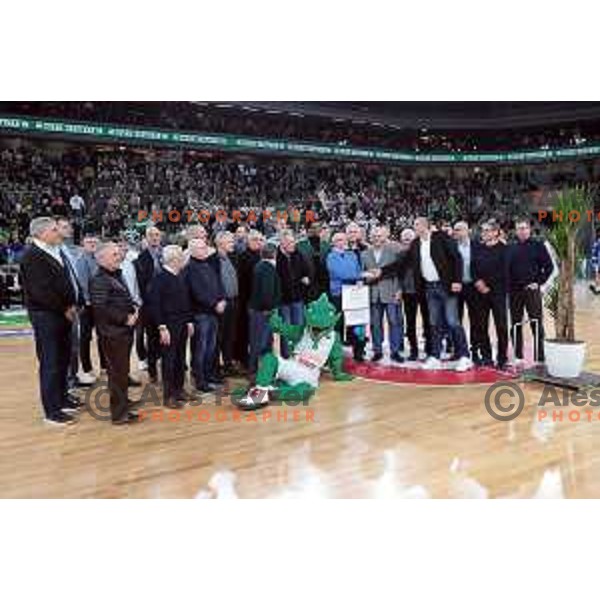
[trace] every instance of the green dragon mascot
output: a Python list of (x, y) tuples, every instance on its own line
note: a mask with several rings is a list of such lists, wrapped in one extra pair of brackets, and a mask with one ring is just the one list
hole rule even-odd
[(270, 393), (275, 392), (280, 401), (307, 400), (317, 389), (322, 368), (327, 365), (335, 381), (349, 381), (353, 377), (343, 371), (343, 352), (340, 337), (334, 327), (341, 316), (329, 301), (325, 293), (318, 299), (304, 308), (305, 325), (291, 325), (284, 322), (276, 310), (272, 312), (269, 323), (274, 333), (279, 333), (290, 351), (290, 359), (285, 359), (270, 352), (261, 358), (256, 378), (256, 385), (249, 390), (246, 396), (235, 402), (243, 410), (255, 410), (266, 406), (270, 400)]

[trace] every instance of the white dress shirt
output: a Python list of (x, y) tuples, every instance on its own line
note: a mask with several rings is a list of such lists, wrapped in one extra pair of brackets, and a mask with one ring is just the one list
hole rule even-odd
[(64, 266), (60, 251), (62, 247), (58, 246), (53, 246), (35, 238), (34, 237), (33, 243), (39, 248), (55, 260), (62, 266)]
[(440, 278), (437, 270), (431, 256), (431, 236), (426, 240), (422, 238), (420, 242), (420, 263), (422, 275), (426, 282), (432, 283), (439, 282)]

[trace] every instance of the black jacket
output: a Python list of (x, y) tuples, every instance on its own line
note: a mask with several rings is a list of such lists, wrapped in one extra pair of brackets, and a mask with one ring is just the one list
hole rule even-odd
[(135, 304), (121, 275), (121, 270), (111, 272), (99, 266), (98, 272), (92, 278), (90, 282), (90, 296), (94, 321), (101, 336), (114, 337), (128, 333), (130, 329), (126, 322), (129, 315), (135, 312)]
[(519, 291), (534, 283), (541, 285), (545, 284), (551, 275), (554, 267), (552, 260), (543, 242), (530, 239), (524, 243), (516, 242), (508, 247), (508, 282), (510, 291)]
[(310, 279), (311, 275), (311, 270), (306, 259), (300, 251), (296, 250), (290, 255), (283, 253), (279, 248), (277, 252), (276, 265), (277, 272), (280, 278), (281, 290), (281, 300), (282, 304), (287, 304), (302, 301), (307, 290), (307, 286), (301, 283), (301, 279), (305, 277)]
[(189, 291), (191, 309), (194, 314), (204, 313), (209, 314), (216, 314), (215, 307), (220, 301), (225, 299), (224, 289), (223, 288), (217, 261), (213, 257), (214, 255), (204, 260), (201, 260), (191, 257), (188, 264), (184, 270), (184, 276), (187, 287)]
[(254, 310), (263, 311), (270, 311), (280, 306), (281, 302), (281, 285), (279, 276), (275, 267), (268, 261), (262, 260), (254, 267), (254, 272), (252, 290), (252, 294), (249, 301), (249, 307)]
[(158, 325), (176, 325), (193, 321), (189, 292), (183, 273), (176, 275), (164, 269), (153, 280), (149, 296), (149, 311), (152, 318), (152, 322)]
[(236, 266), (238, 277), (238, 282), (239, 290), (238, 297), (240, 305), (246, 305), (252, 293), (252, 285), (254, 270), (254, 268), (260, 260), (260, 252), (247, 249), (238, 255), (236, 262)]
[(471, 267), (473, 282), (481, 280), (490, 288), (492, 293), (504, 294), (507, 290), (508, 284), (508, 249), (503, 243), (498, 243), (492, 246), (488, 246), (483, 244), (472, 244)]
[(76, 292), (64, 267), (58, 262), (33, 243), (25, 253), (21, 262), (21, 276), (25, 298), (25, 305), (29, 311), (49, 311), (62, 314), (70, 307), (76, 305)]
[(150, 285), (155, 275), (155, 267), (153, 258), (149, 250), (147, 249), (140, 253), (137, 259), (133, 262), (135, 269), (141, 297), (144, 304), (149, 300)]
[[(431, 231), (430, 246), (431, 257), (440, 278), (440, 282), (449, 290), (452, 283), (462, 283), (462, 260), (456, 244), (446, 233), (439, 231)], [(421, 265), (421, 238), (415, 238), (406, 254), (400, 256), (397, 261), (382, 268), (382, 278), (392, 277), (398, 275), (402, 276), (406, 270), (412, 268), (414, 273), (416, 286), (419, 291), (424, 288), (425, 281), (422, 276)]]

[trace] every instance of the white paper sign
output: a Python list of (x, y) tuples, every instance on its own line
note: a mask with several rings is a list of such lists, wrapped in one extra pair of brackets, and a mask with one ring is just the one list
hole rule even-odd
[(365, 285), (346, 285), (342, 287), (342, 309), (344, 312), (349, 311), (365, 309), (369, 309), (370, 305), (370, 298), (369, 287)]

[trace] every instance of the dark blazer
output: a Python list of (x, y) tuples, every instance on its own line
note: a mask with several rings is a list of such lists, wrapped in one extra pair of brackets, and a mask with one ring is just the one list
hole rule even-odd
[(238, 299), (241, 305), (247, 304), (252, 292), (252, 284), (254, 269), (257, 263), (261, 260), (260, 255), (260, 251), (252, 251), (248, 249), (239, 254), (236, 261), (236, 266), (238, 277), (238, 286), (239, 288)]
[(90, 282), (90, 295), (94, 321), (100, 336), (114, 337), (128, 333), (130, 329), (126, 324), (128, 316), (135, 312), (135, 304), (121, 275), (121, 271), (112, 272), (100, 267)]
[(76, 294), (70, 279), (62, 265), (33, 243), (26, 252), (21, 262), (21, 275), (25, 298), (25, 305), (29, 311), (49, 311), (62, 314), (70, 307), (76, 305)]
[[(449, 290), (452, 283), (462, 283), (462, 260), (456, 244), (446, 233), (439, 231), (431, 231), (431, 257), (439, 275), (441, 283)], [(412, 267), (415, 275), (415, 282), (417, 289), (424, 289), (425, 281), (422, 276), (420, 260), (421, 240), (416, 238), (405, 255), (400, 256), (397, 261), (382, 268), (382, 279), (404, 274), (405, 270)]]
[(282, 295), (282, 304), (287, 304), (302, 301), (307, 288), (300, 280), (305, 277), (310, 279), (312, 272), (304, 255), (300, 251), (296, 250), (291, 254), (287, 255), (278, 248), (276, 262), (276, 268), (280, 279)]
[(140, 294), (145, 305), (149, 297), (150, 284), (155, 275), (154, 268), (154, 261), (148, 248), (142, 252), (134, 262)]

